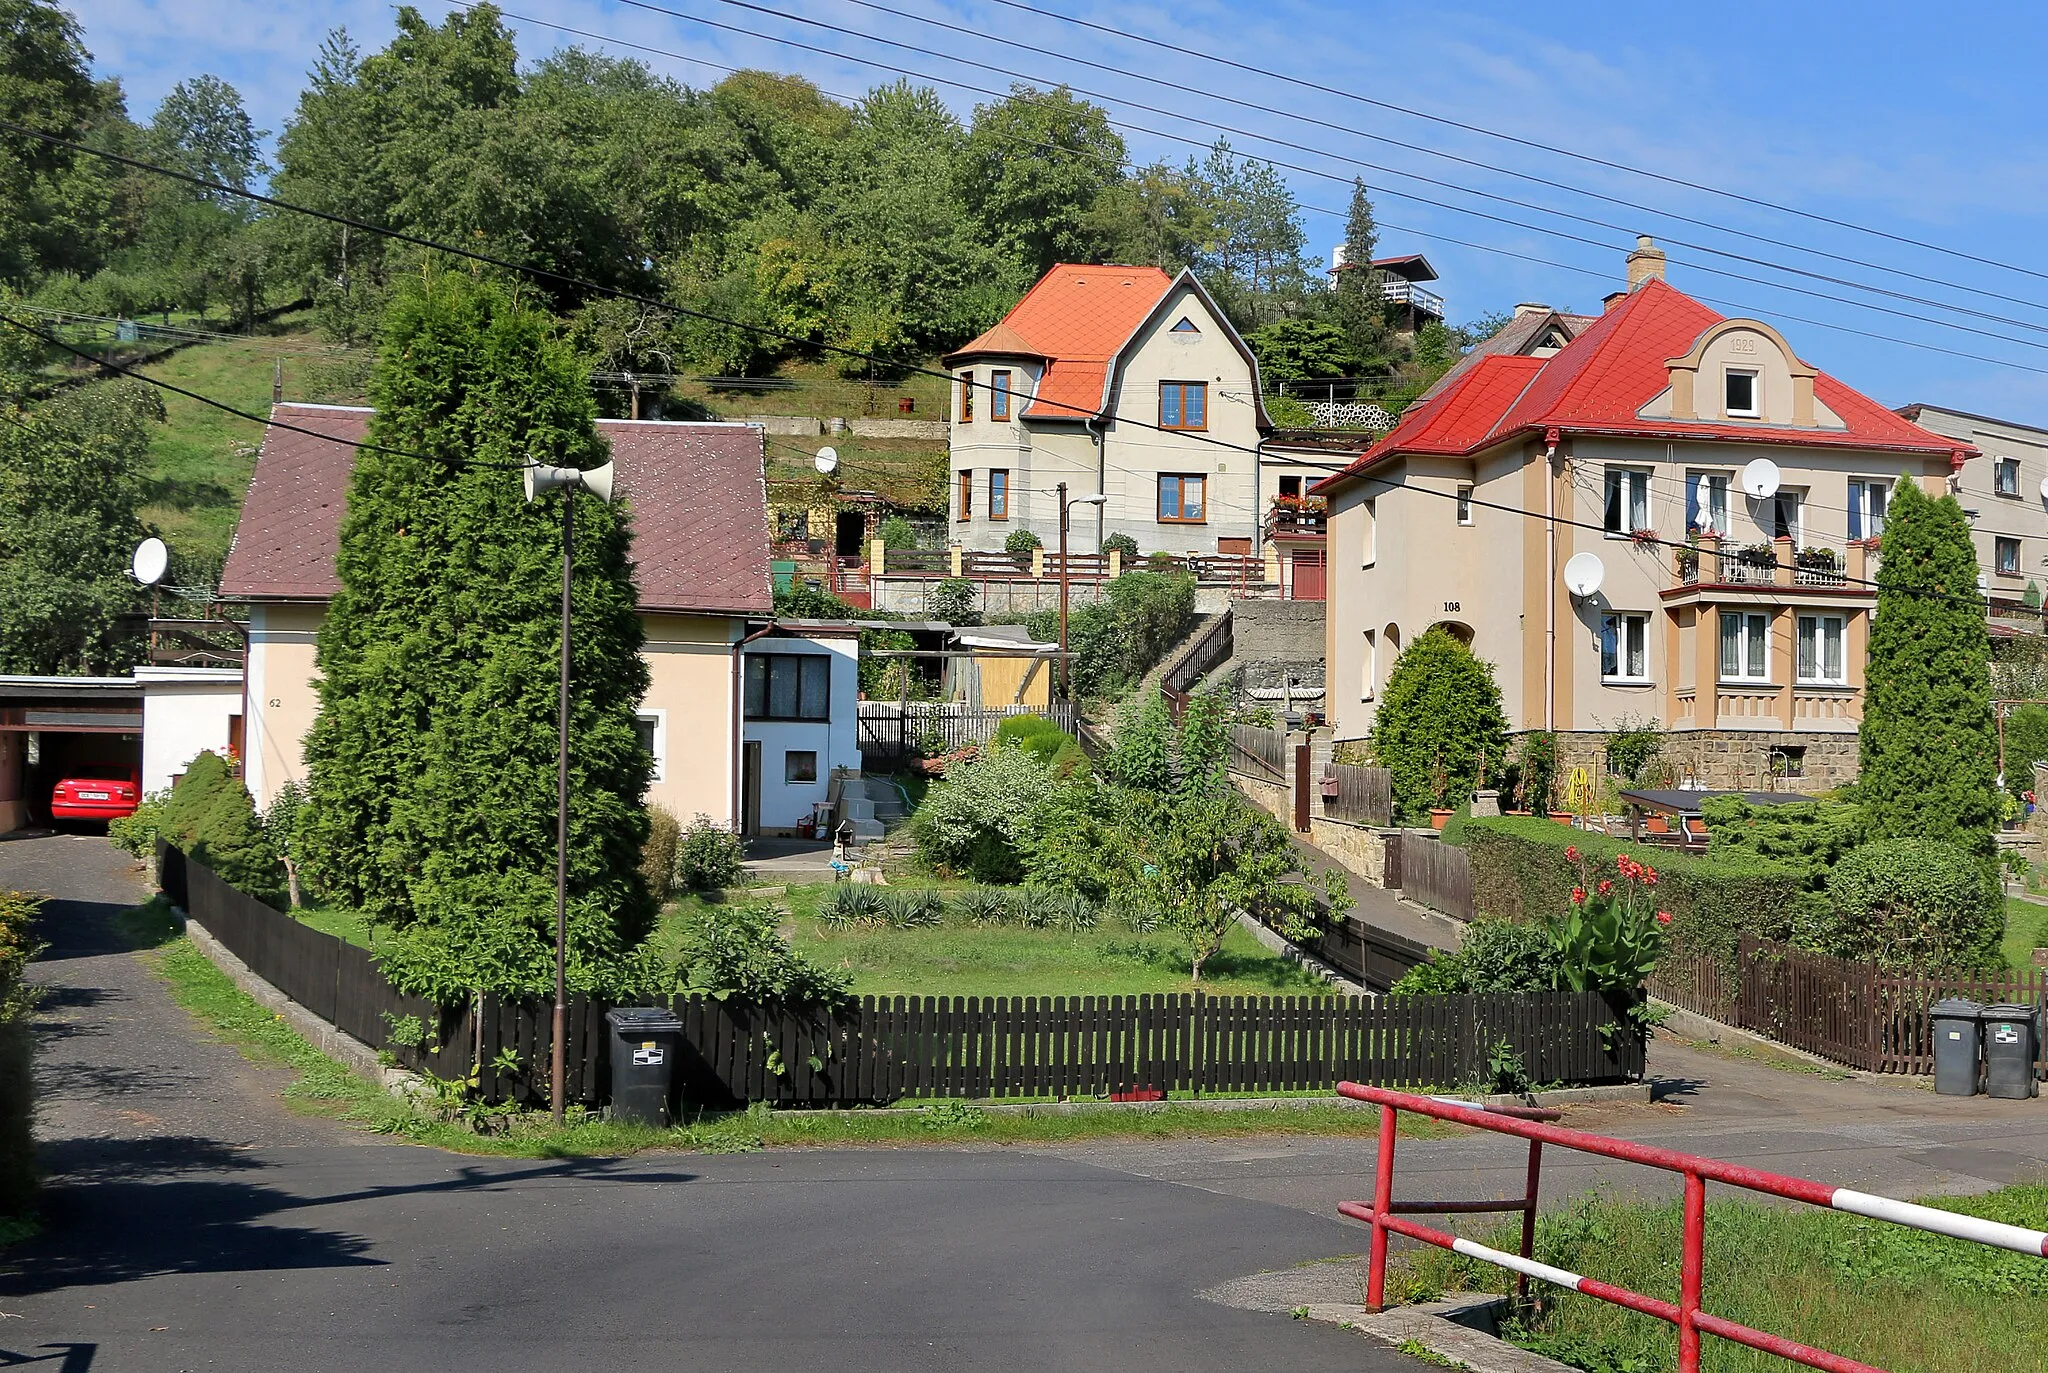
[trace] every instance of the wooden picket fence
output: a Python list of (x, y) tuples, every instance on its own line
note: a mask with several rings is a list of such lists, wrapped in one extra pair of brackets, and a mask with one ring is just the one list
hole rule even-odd
[(1231, 726), (1229, 731), (1228, 767), (1262, 781), (1283, 784), (1290, 782), (1288, 736), (1284, 731), (1242, 724)]
[[(699, 997), (666, 1000), (684, 1026), (678, 1047), (678, 1091), (682, 1101), (711, 1105), (758, 1101), (810, 1106), (880, 1104), (908, 1098), (1027, 1098), (1103, 1096), (1128, 1092), (1219, 1093), (1327, 1090), (1346, 1079), (1392, 1086), (1453, 1087), (1483, 1077), (1495, 1045), (1510, 1045), (1535, 1082), (1595, 1083), (1637, 1078), (1643, 1070), (1641, 1045), (1600, 997), (1589, 993), (1547, 992), (1532, 994), (1394, 998), (1161, 996), (1017, 998), (863, 998), (830, 1008), (765, 1007)], [(486, 995), (444, 1008), (393, 989), (367, 952), (258, 903), (173, 847), (161, 847), (160, 881), (168, 895), (248, 968), (318, 1017), (411, 1068), (455, 1080), (475, 1069), (483, 1098), (543, 1103), (552, 1042), (550, 1005)], [(568, 1098), (594, 1106), (609, 1088), (607, 1001), (575, 994), (568, 1008)], [(1420, 955), (1412, 949), (1379, 949), (1383, 973)], [(1346, 935), (1334, 930), (1326, 938), (1339, 953)]]
[(2048, 999), (2048, 974), (2039, 971), (1976, 975), (1901, 974), (1882, 971), (1877, 965), (1802, 951), (1780, 943), (1744, 936), (1739, 940), (1733, 968), (1706, 954), (1667, 958), (1650, 978), (1650, 992), (1659, 999), (1811, 1054), (1863, 1071), (1925, 1075), (1933, 1070), (1930, 1006), (1946, 998), (2041, 1007)]
[(1406, 898), (1463, 921), (1474, 919), (1477, 913), (1468, 851), (1423, 833), (1403, 833), (1389, 837), (1389, 862), (1385, 881), (1388, 886), (1397, 886)]
[(1324, 813), (1329, 817), (1363, 825), (1390, 827), (1394, 822), (1391, 772), (1385, 768), (1337, 763), (1327, 764), (1329, 778), (1335, 785), (1324, 790)]

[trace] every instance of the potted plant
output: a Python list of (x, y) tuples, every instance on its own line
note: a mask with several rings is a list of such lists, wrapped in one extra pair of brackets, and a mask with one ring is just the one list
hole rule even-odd
[(1640, 547), (1654, 547), (1659, 541), (1659, 536), (1653, 528), (1639, 528), (1630, 531), (1629, 537), (1634, 544)]
[(1694, 545), (1689, 543), (1674, 551), (1674, 561), (1677, 572), (1681, 579), (1690, 581), (1695, 577), (1700, 563), (1700, 550)]
[(1444, 806), (1450, 782), (1440, 754), (1432, 766), (1432, 787), (1435, 803), (1430, 812), (1431, 824), (1435, 830), (1442, 831), (1454, 813), (1454, 809)]
[(1738, 561), (1744, 565), (1763, 568), (1776, 568), (1779, 563), (1776, 547), (1770, 543), (1758, 543), (1743, 546), (1737, 553)]
[(1838, 572), (1841, 568), (1840, 557), (1834, 550), (1822, 547), (1808, 547), (1797, 550), (1794, 556), (1795, 566), (1805, 570), (1825, 572)]

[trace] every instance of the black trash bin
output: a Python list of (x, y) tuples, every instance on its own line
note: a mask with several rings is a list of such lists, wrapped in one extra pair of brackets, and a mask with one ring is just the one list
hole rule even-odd
[(610, 1119), (665, 1128), (670, 1122), (669, 1105), (677, 1039), (683, 1026), (671, 1012), (658, 1008), (615, 1008), (605, 1012), (610, 1035), (611, 1099)]
[(1993, 1097), (2015, 1099), (2030, 1098), (2038, 1093), (2034, 1064), (2037, 1053), (2037, 1013), (2034, 1007), (2016, 1004), (1996, 1004), (1985, 1007), (1982, 1018), (1986, 1095)]
[(1947, 1095), (1973, 1096), (1979, 1093), (1980, 1063), (1980, 1019), (1983, 1008), (1979, 1003), (1958, 999), (1944, 999), (1933, 1004), (1929, 1011), (1933, 1031), (1936, 1092)]

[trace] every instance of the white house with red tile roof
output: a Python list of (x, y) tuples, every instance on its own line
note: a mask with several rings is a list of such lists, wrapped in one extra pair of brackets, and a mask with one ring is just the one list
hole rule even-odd
[(1056, 264), (999, 324), (946, 358), (956, 375), (951, 422), (951, 516), (954, 541), (970, 549), (998, 549), (1016, 529), (1029, 529), (1050, 549), (1058, 537), (1057, 483), (1067, 482), (1069, 500), (1100, 495), (1105, 503), (1075, 510), (1069, 548), (1092, 553), (1112, 533), (1130, 534), (1143, 552), (1251, 552), (1258, 544), (1261, 512), (1286, 475), (1313, 481), (1319, 469), (1266, 460), (1260, 446), (1272, 428), (1260, 399), (1256, 359), (1195, 275), (1139, 266)]
[[(599, 420), (596, 428), (612, 449), (618, 495), (627, 505), (650, 686), (640, 706), (640, 729), (656, 766), (647, 797), (687, 822), (697, 813), (750, 832), (790, 832), (826, 800), (833, 768), (858, 769), (857, 640), (851, 633), (783, 632), (772, 627), (762, 430), (748, 424)], [(280, 403), (264, 439), (222, 577), (222, 595), (249, 605), (244, 777), (261, 807), (287, 782), (307, 780), (301, 747), (318, 711), (316, 642), (329, 603), (341, 588), (335, 561), (354, 457), (372, 416), (365, 408)]]
[[(1379, 691), (1401, 649), (1435, 624), (1447, 625), (1495, 667), (1513, 730), (1556, 729), (1566, 759), (1594, 762), (1606, 732), (1625, 720), (1655, 722), (1673, 734), (1665, 756), (1675, 775), (1715, 786), (1817, 789), (1853, 778), (1876, 548), (1885, 503), (1894, 482), (1912, 479), (1937, 496), (1975, 448), (1912, 423), (1804, 361), (1771, 324), (1721, 316), (1664, 281), (1663, 256), (1646, 238), (1629, 258), (1629, 284), (1598, 318), (1531, 317), (1514, 347), (1482, 351), (1349, 467), (1314, 488), (1330, 500), (1326, 701), (1340, 739), (1369, 735)], [(1576, 596), (1564, 585), (1566, 563), (1590, 556), (1600, 567), (1599, 589)], [(1740, 474), (1759, 459), (1777, 469), (1776, 491), (1762, 500), (1745, 495)]]

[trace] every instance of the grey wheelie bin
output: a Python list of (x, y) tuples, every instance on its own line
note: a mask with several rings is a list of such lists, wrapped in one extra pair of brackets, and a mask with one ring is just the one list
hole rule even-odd
[(1986, 1094), (1990, 1097), (2024, 1099), (2038, 1095), (2034, 1066), (2037, 1055), (2038, 1012), (2034, 1007), (2015, 1004), (1995, 1004), (1985, 1007), (1982, 1017), (1983, 1048)]
[(1979, 1093), (1980, 1065), (1980, 1042), (1982, 1005), (1971, 1001), (1950, 998), (1935, 1002), (1929, 1011), (1933, 1032), (1936, 1092), (1943, 1095), (1973, 1096)]
[(658, 1008), (614, 1008), (605, 1013), (610, 1036), (611, 1100), (610, 1119), (665, 1128), (670, 1122), (669, 1107), (677, 1041), (683, 1026), (671, 1012)]

